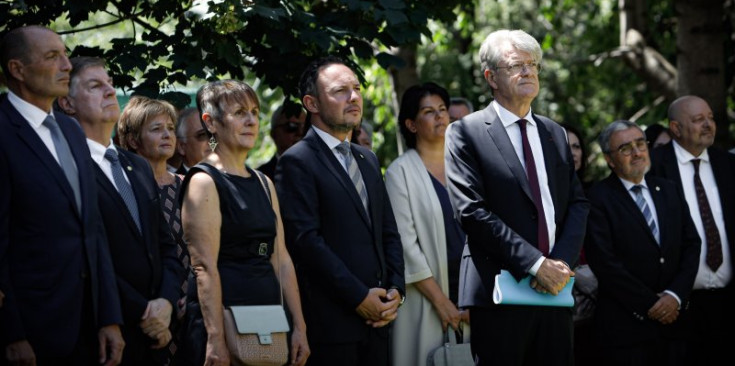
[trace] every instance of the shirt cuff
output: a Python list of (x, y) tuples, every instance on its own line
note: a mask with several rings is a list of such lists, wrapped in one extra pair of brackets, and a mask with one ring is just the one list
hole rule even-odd
[(530, 274), (535, 277), (541, 265), (546, 258), (547, 257), (541, 256), (528, 271), (529, 273)]
[(669, 295), (673, 296), (678, 303), (677, 311), (681, 309), (681, 303), (682, 303), (680, 298), (672, 291), (668, 290), (664, 290), (664, 293), (671, 294)]

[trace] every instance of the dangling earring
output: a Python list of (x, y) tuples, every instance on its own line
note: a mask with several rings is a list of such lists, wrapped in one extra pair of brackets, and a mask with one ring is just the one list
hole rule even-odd
[(212, 134), (208, 142), (208, 144), (210, 148), (211, 151), (214, 152), (218, 144), (214, 134)]

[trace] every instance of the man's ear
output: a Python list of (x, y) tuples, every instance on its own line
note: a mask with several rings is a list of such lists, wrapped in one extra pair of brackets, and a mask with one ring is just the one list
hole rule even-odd
[(493, 89), (497, 89), (497, 84), (495, 81), (495, 75), (494, 71), (490, 69), (486, 69), (484, 72), (484, 76), (486, 80), (491, 87)]
[(609, 154), (603, 154), (603, 156), (609, 168), (613, 169), (615, 166)]
[(313, 114), (313, 113), (317, 113), (319, 112), (319, 108), (318, 103), (315, 97), (310, 95), (305, 95), (302, 101), (304, 106), (307, 110)]
[(681, 123), (675, 120), (670, 120), (669, 127), (669, 129), (672, 135), (678, 139), (681, 138)]
[(57, 99), (58, 104), (64, 113), (70, 116), (72, 116), (76, 114), (75, 109), (71, 100), (68, 96), (62, 96)]
[(21, 81), (25, 81), (24, 74), (24, 65), (21, 60), (16, 59), (12, 59), (8, 61), (8, 70), (12, 77), (17, 80)]

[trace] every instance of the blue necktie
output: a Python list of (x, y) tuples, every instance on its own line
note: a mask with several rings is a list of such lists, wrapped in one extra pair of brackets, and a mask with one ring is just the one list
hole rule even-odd
[(653, 235), (658, 243), (658, 230), (651, 211), (647, 203), (642, 194), (642, 185), (634, 185), (631, 189), (635, 195), (635, 200), (645, 219)]
[(348, 174), (354, 185), (364, 206), (366, 212), (369, 213), (369, 207), (367, 191), (360, 171), (357, 164), (354, 159), (350, 149), (350, 144), (348, 141), (344, 141), (334, 148), (344, 156), (346, 162)]
[(51, 135), (60, 165), (73, 191), (78, 212), (81, 213), (81, 199), (80, 186), (77, 167), (67, 141), (62, 132), (57, 122), (53, 116), (49, 114), (42, 123), (50, 130)]
[(142, 232), (140, 222), (138, 209), (134, 193), (131, 186), (125, 178), (124, 173), (117, 154), (117, 151), (113, 149), (107, 149), (104, 156), (111, 163), (113, 179), (119, 193), (126, 205), (139, 231)]

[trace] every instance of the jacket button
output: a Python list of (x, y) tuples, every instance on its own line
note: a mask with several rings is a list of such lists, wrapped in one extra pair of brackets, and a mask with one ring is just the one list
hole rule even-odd
[(660, 259), (660, 263), (663, 264), (664, 264), (665, 260), (662, 256)]

